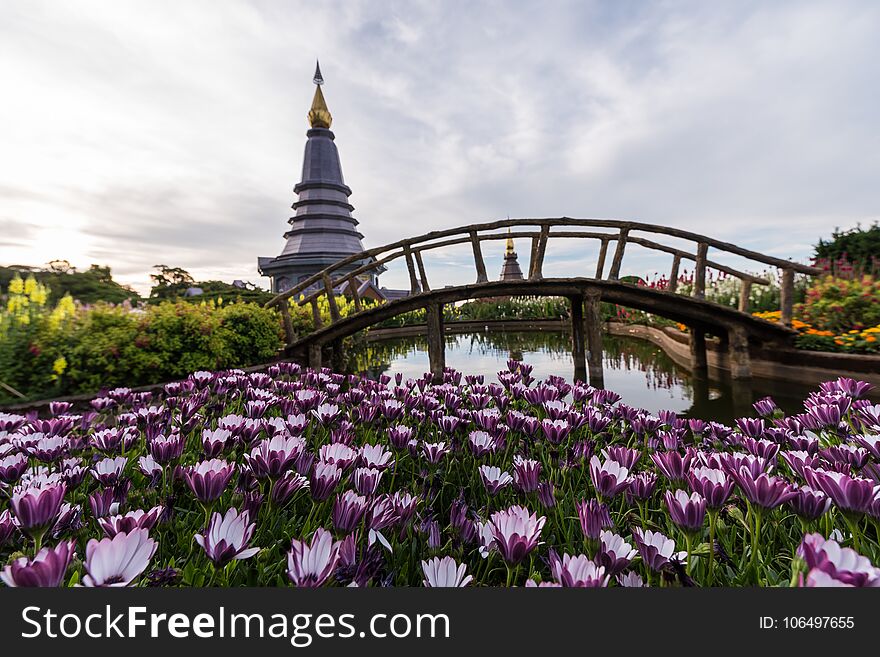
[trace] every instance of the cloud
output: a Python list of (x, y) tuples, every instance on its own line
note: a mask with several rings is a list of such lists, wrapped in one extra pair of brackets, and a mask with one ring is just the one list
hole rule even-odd
[[(51, 2), (15, 0), (0, 8), (0, 73), (11, 92), (0, 106), (0, 202), (2, 261), (36, 264), (62, 256), (79, 265), (110, 264), (124, 282), (146, 288), (150, 266), (160, 261), (189, 269), (200, 278), (257, 279), (256, 257), (279, 254), (300, 170), (315, 57), (320, 55), (343, 168), (367, 247), (407, 235), (508, 216), (623, 217), (693, 230), (781, 256), (806, 259), (819, 236), (878, 216), (876, 173), (880, 168), (880, 91), (870, 82), (880, 50), (872, 28), (880, 17), (878, 5), (864, 2), (699, 3), (357, 2), (79, 2), (75, 7)], [(431, 277), (454, 283), (472, 276), (467, 258), (449, 255)], [(572, 254), (548, 251), (547, 271), (568, 267)], [(406, 272), (391, 271), (382, 279), (385, 285), (407, 286)], [(634, 266), (665, 267), (664, 261), (633, 260)], [(490, 269), (500, 268), (500, 252), (486, 259)]]

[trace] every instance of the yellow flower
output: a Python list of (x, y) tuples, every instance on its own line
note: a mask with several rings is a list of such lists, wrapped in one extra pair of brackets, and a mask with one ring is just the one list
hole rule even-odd
[(23, 294), (24, 290), (24, 282), (20, 276), (17, 272), (14, 277), (11, 279), (8, 290), (10, 294), (18, 295)]
[(61, 356), (54, 361), (53, 366), (53, 370), (58, 377), (63, 374), (67, 367), (67, 362), (65, 357)]
[(76, 308), (72, 297), (67, 293), (58, 303), (49, 316), (49, 324), (52, 329), (56, 329), (61, 323), (75, 314)]

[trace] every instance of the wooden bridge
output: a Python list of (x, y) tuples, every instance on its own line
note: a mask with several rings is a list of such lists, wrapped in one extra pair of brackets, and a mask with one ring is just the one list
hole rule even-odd
[[(336, 364), (343, 338), (398, 315), (418, 309), (426, 310), (430, 369), (439, 378), (445, 365), (443, 305), (470, 299), (506, 296), (557, 296), (569, 298), (575, 377), (585, 380), (588, 364), (591, 384), (602, 386), (600, 301), (642, 310), (689, 326), (693, 370), (698, 374), (706, 372), (706, 333), (718, 336), (726, 345), (731, 376), (736, 379), (750, 378), (750, 345), (787, 345), (796, 333), (791, 327), (795, 273), (815, 275), (819, 269), (766, 255), (688, 231), (631, 221), (563, 218), (542, 219), (510, 219), (432, 232), (367, 250), (339, 261), (270, 300), (266, 307), (278, 306), (284, 320), (288, 355), (319, 368), (328, 349)], [(345, 283), (382, 271), (389, 262), (404, 259), (410, 279), (411, 296), (377, 305), (365, 304), (352, 283), (345, 292), (353, 298), (354, 312), (342, 318), (336, 300), (336, 290)], [(758, 275), (738, 270), (710, 259), (710, 251), (739, 257), (760, 269), (779, 268), (781, 284), (780, 323), (773, 323), (753, 317), (748, 311), (751, 287), (771, 283)], [(531, 240), (528, 275), (519, 281), (491, 281), (488, 276), (482, 250), (482, 243), (510, 238)], [(463, 244), (472, 246), (475, 283), (434, 288), (425, 266), (424, 253)], [(664, 291), (619, 280), (628, 244), (671, 255), (669, 283)], [(543, 265), (550, 244), (572, 239), (596, 245), (596, 271), (575, 270), (565, 278), (544, 278)], [(741, 282), (738, 309), (714, 303), (705, 299), (707, 272), (710, 268), (736, 278)], [(305, 335), (294, 334), (288, 304), (311, 305), (315, 330)], [(693, 261), (694, 279), (690, 296), (678, 292), (679, 271), (684, 260)], [(319, 302), (325, 296), (330, 312), (330, 324), (322, 322)], [(678, 240), (678, 247), (656, 240)], [(680, 247), (683, 242), (693, 250)]]

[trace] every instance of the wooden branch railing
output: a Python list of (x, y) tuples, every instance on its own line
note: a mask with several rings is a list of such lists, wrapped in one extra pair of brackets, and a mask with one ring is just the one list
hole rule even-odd
[[(713, 269), (737, 278), (741, 283), (738, 310), (749, 312), (749, 297), (753, 285), (769, 285), (769, 280), (708, 259), (709, 248), (781, 270), (781, 323), (791, 327), (795, 273), (814, 275), (822, 271), (817, 268), (765, 255), (725, 242), (679, 229), (627, 221), (600, 219), (575, 219), (563, 217), (555, 219), (510, 219), (433, 232), (364, 251), (345, 258), (270, 299), (266, 307), (281, 305), (288, 345), (295, 341), (287, 304), (289, 299), (300, 296), (297, 302), (301, 307), (311, 303), (315, 329), (323, 327), (318, 301), (323, 296), (327, 297), (331, 324), (340, 320), (340, 311), (335, 299), (337, 289), (347, 283), (357, 313), (362, 311), (363, 304), (356, 288), (362, 275), (381, 271), (386, 264), (402, 258), (406, 262), (412, 295), (430, 291), (423, 252), (469, 243), (472, 248), (477, 284), (489, 281), (481, 244), (487, 241), (514, 239), (531, 239), (531, 247), (528, 278), (533, 281), (543, 279), (543, 266), (550, 239), (586, 239), (599, 241), (598, 259), (594, 278), (600, 280), (619, 280), (627, 245), (632, 244), (673, 255), (667, 292), (677, 293), (682, 259), (694, 261), (693, 297), (705, 298), (707, 269)], [(644, 233), (690, 241), (696, 244), (694, 253), (633, 234)], [(607, 278), (604, 273), (609, 244), (614, 241), (615, 248)], [(571, 230), (572, 228), (611, 229), (617, 232)], [(512, 230), (531, 226), (533, 230)]]

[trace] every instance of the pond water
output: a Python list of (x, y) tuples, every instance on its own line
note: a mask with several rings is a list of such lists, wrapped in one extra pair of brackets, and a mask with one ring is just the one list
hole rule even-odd
[[(677, 365), (662, 349), (647, 341), (631, 337), (605, 335), (603, 359), (604, 387), (620, 394), (624, 403), (654, 412), (665, 409), (674, 411), (685, 417), (693, 417), (730, 423), (734, 418), (755, 414), (750, 404), (764, 396), (772, 396), (780, 407), (790, 413), (803, 411), (803, 399), (816, 387), (795, 385), (791, 383), (754, 379), (746, 383), (727, 380), (696, 380), (687, 370)], [(487, 383), (497, 381), (497, 372), (507, 369), (506, 361), (511, 357), (534, 365), (533, 375), (538, 381), (555, 374), (571, 381), (574, 373), (568, 332), (547, 330), (473, 333), (447, 335), (446, 364), (467, 374), (484, 374)], [(374, 340), (358, 348), (354, 354), (358, 370), (373, 376), (402, 374), (404, 378), (420, 376), (429, 369), (426, 338), (415, 336)]]

